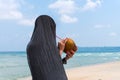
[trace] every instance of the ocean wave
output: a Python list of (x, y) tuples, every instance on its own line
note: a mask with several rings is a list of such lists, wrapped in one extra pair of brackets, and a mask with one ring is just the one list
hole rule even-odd
[(102, 53), (98, 54), (98, 56), (109, 56), (115, 54), (113, 53)]
[(32, 80), (31, 76), (24, 76), (26, 77), (17, 78), (17, 80)]
[(116, 55), (120, 56), (120, 53), (116, 53)]
[(0, 65), (0, 69), (5, 68), (17, 67), (24, 67), (29, 65)]
[(103, 60), (108, 60), (108, 58), (103, 58)]
[(89, 56), (93, 54), (91, 53), (79, 53), (75, 54), (75, 56)]
[(99, 53), (101, 54), (97, 54), (100, 56), (120, 56), (120, 53)]
[(116, 60), (120, 59), (120, 57), (114, 57), (114, 59), (118, 59)]

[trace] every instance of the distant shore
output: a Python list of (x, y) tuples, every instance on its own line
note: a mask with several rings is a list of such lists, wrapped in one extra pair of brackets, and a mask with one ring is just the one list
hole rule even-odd
[[(100, 64), (88, 66), (75, 68), (69, 69), (66, 70), (67, 76), (68, 76), (68, 80), (120, 80), (120, 61), (115, 61), (117, 62), (112, 62)], [(20, 80), (31, 80), (31, 77), (26, 77), (28, 78), (17, 79)]]

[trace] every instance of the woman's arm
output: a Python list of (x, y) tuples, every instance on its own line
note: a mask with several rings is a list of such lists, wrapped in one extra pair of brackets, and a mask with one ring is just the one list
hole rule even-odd
[(58, 47), (60, 55), (62, 55), (63, 52), (65, 47), (65, 44), (67, 40), (67, 37), (66, 39), (62, 39), (62, 40), (58, 42)]
[[(71, 50), (66, 52), (66, 56), (62, 59), (63, 64), (67, 64), (67, 60), (71, 58), (72, 58), (72, 57), (76, 51), (77, 49), (76, 45), (74, 48), (74, 50)], [(58, 42), (58, 47), (60, 55), (62, 55), (63, 52), (65, 47), (65, 44), (67, 40), (67, 37), (66, 39), (62, 39), (62, 40)]]

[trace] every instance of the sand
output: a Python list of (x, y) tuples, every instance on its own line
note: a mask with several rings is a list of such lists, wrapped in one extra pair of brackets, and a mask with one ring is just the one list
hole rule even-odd
[[(113, 62), (101, 64), (94, 65), (83, 67), (75, 68), (66, 70), (66, 73), (68, 77), (68, 80), (120, 80), (120, 61), (116, 61), (118, 62)], [(31, 77), (27, 77), (29, 78), (19, 79), (22, 80), (31, 80)]]

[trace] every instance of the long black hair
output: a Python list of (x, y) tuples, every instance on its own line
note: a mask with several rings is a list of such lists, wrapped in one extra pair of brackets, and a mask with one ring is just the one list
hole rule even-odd
[(64, 68), (62, 62), (61, 58), (59, 54), (58, 48), (56, 46), (56, 25), (54, 21), (50, 16), (46, 15), (41, 15), (43, 16), (39, 16), (36, 20), (35, 23), (35, 27), (31, 38), (30, 41), (27, 46), (27, 56), (28, 62), (30, 69), (33, 80), (67, 80), (67, 79)]

